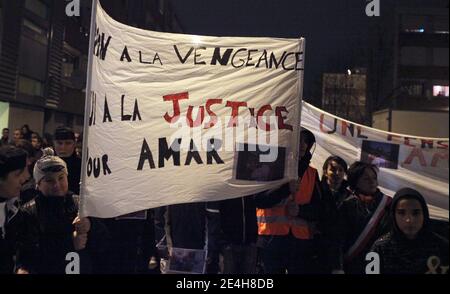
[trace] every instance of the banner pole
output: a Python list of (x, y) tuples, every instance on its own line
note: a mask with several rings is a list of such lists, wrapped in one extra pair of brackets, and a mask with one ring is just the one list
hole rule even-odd
[(86, 189), (85, 185), (86, 177), (87, 151), (88, 142), (89, 116), (91, 104), (91, 97), (92, 75), (92, 66), (94, 55), (93, 56), (96, 24), (96, 20), (97, 6), (98, 0), (93, 0), (92, 2), (91, 13), (89, 42), (87, 74), (85, 103), (83, 135), (82, 154), (81, 176), (80, 189), (80, 193), (79, 216), (84, 218), (84, 206)]
[[(303, 85), (304, 81), (305, 47), (305, 39), (301, 37), (299, 40), (299, 48), (302, 53), (301, 69), (298, 71), (299, 95), (298, 100), (299, 98), (298, 105), (297, 120), (296, 122), (298, 132), (295, 134), (297, 142), (297, 146), (299, 147), (300, 145), (301, 120), (302, 113), (303, 99)], [(295, 154), (297, 161), (296, 159), (297, 164), (298, 164), (300, 160), (299, 155), (299, 148), (297, 148), (297, 150), (294, 150), (294, 156)], [(296, 178), (298, 178), (298, 169), (296, 166), (295, 170)]]

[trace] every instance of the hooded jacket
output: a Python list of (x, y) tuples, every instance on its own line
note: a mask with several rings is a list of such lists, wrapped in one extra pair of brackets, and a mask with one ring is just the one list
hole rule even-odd
[[(439, 274), (448, 273), (449, 258), (448, 257), (449, 253), (448, 249), (449, 245), (447, 240), (431, 231), (430, 226), (430, 220), (428, 208), (423, 196), (414, 189), (407, 188), (403, 188), (396, 193), (391, 206), (390, 215), (393, 225), (390, 232), (375, 242), (372, 250), (380, 255), (380, 273), (385, 274), (415, 274), (434, 273)], [(412, 240), (408, 239), (405, 235), (399, 228), (395, 218), (395, 212), (399, 201), (406, 198), (418, 200), (422, 208), (424, 221), (423, 225), (416, 238)]]

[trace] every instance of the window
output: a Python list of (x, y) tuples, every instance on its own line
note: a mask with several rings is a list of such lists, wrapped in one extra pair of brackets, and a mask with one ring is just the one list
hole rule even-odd
[(23, 22), (24, 34), (36, 41), (44, 45), (47, 45), (48, 41), (48, 37), (47, 30), (37, 25), (31, 21), (27, 19), (24, 19)]
[(449, 34), (449, 26), (448, 15), (447, 17), (443, 16), (434, 16), (433, 19), (433, 30), (435, 33), (442, 34)]
[(63, 77), (68, 78), (70, 78), (72, 75), (74, 68), (73, 63), (67, 62), (64, 58), (63, 60), (62, 69), (62, 73)]
[(409, 94), (407, 95), (419, 97), (424, 95), (425, 85), (425, 81), (421, 80), (402, 80), (401, 83), (401, 87), (403, 92)]
[(63, 77), (68, 78), (70, 78), (75, 68), (75, 58), (67, 54), (65, 54), (62, 61), (63, 61), (62, 66), (62, 73)]
[(433, 96), (442, 96), (449, 97), (449, 86), (434, 85), (433, 88)]
[(47, 62), (47, 46), (28, 37), (24, 35), (20, 36), (19, 61), (19, 74), (38, 80), (45, 80), (46, 76)]
[(402, 15), (401, 18), (401, 30), (405, 32), (407, 32), (424, 33), (426, 30), (426, 18), (425, 16), (413, 15)]
[(164, 8), (165, 4), (165, 0), (160, 0), (158, 1), (159, 11), (161, 15), (164, 15), (165, 7)]
[(19, 74), (38, 80), (45, 80), (46, 76), (48, 40), (47, 30), (26, 18), (22, 20), (22, 33), (20, 37), (19, 58)]
[(44, 30), (45, 29), (43, 29), (29, 20), (28, 19), (24, 19), (23, 24), (25, 27), (38, 34), (44, 35), (46, 34)]
[(47, 6), (42, 2), (38, 0), (26, 0), (25, 3), (25, 8), (30, 11), (42, 18), (45, 19), (47, 19), (49, 15), (49, 11)]
[(402, 47), (401, 50), (400, 55), (401, 53), (400, 59), (401, 65), (405, 65), (420, 66), (426, 65), (426, 48), (424, 47)]
[(2, 41), (3, 25), (3, 5), (2, 0), (0, 0), (0, 57), (1, 55), (2, 45)]
[(448, 67), (449, 65), (449, 48), (433, 48), (433, 65), (435, 66), (439, 66)]
[(39, 96), (43, 97), (44, 95), (44, 85), (42, 82), (22, 76), (19, 77), (18, 85), (18, 89), (20, 93), (22, 93), (34, 96)]

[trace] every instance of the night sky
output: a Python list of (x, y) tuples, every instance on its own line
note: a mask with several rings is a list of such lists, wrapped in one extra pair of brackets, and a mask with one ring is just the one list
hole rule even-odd
[(259, 36), (296, 38), (301, 36), (306, 38), (305, 61), (305, 77), (304, 98), (310, 98), (314, 95), (320, 95), (320, 79), (321, 73), (326, 71), (337, 72), (344, 72), (348, 68), (365, 65), (364, 49), (367, 45), (369, 30), (369, 23), (374, 20), (365, 15), (366, 0), (360, 0), (221, 0), (171, 0), (185, 33), (192, 34), (223, 36)]

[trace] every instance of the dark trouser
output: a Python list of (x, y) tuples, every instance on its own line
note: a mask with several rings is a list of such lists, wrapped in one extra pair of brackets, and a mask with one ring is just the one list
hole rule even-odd
[(257, 249), (255, 244), (251, 244), (249, 245), (230, 245), (226, 246), (223, 250), (223, 274), (256, 274)]
[(264, 272), (267, 274), (306, 274), (316, 272), (313, 268), (312, 259), (314, 252), (314, 245), (313, 240), (303, 240), (295, 238), (292, 234), (285, 236), (259, 236), (259, 240), (258, 242), (262, 250), (261, 251), (264, 268)]

